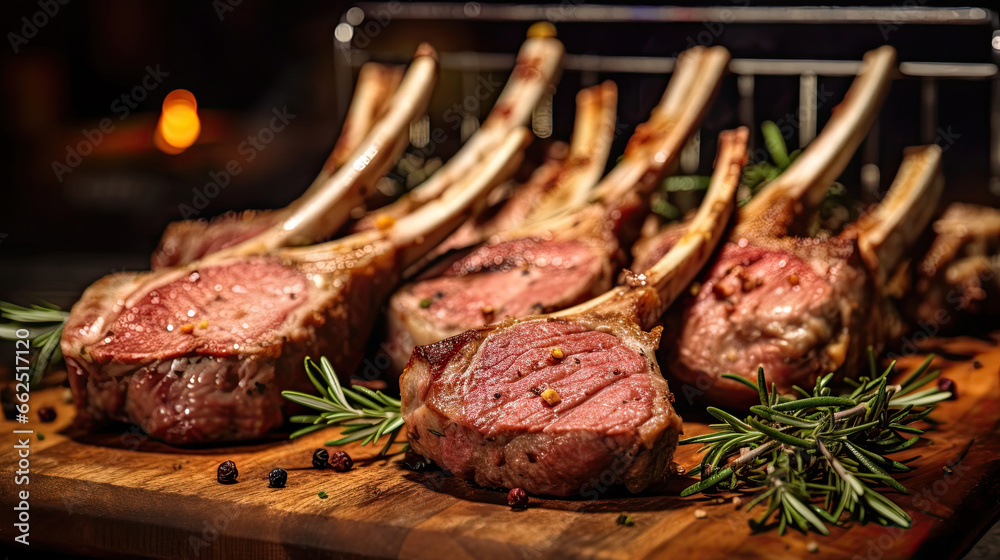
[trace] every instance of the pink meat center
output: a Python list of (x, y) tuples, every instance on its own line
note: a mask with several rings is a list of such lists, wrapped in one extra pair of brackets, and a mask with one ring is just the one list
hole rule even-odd
[(304, 302), (307, 289), (306, 277), (297, 270), (272, 261), (257, 259), (201, 269), (149, 292), (132, 307), (123, 311), (102, 340), (91, 349), (91, 355), (99, 362), (114, 359), (125, 363), (168, 358), (196, 353), (215, 355), (237, 355), (245, 345), (267, 342), (289, 314)]
[[(655, 391), (651, 384), (649, 363), (641, 354), (629, 348), (619, 338), (607, 333), (594, 331), (575, 323), (532, 321), (494, 332), (478, 350), (465, 375), (452, 382), (463, 385), (457, 393), (463, 395), (462, 414), (468, 423), (488, 437), (505, 432), (542, 432), (556, 434), (579, 430), (594, 431), (608, 435), (628, 434), (649, 419)], [(550, 405), (541, 395), (548, 388), (559, 394), (559, 403)], [(553, 348), (558, 348), (563, 357), (559, 360), (553, 357)]]
[(603, 270), (604, 260), (587, 246), (575, 241), (545, 241), (534, 239), (522, 239), (482, 247), (453, 264), (444, 275), (415, 283), (412, 297), (425, 302), (416, 310), (435, 320), (465, 328), (470, 328), (511, 317), (523, 317), (579, 303), (590, 295), (590, 289)]

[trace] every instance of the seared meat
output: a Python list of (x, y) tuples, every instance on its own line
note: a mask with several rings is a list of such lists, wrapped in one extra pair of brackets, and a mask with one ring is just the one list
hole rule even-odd
[(695, 275), (721, 237), (732, 208), (741, 166), (745, 160), (746, 130), (721, 135), (719, 156), (710, 192), (690, 230), (669, 254), (643, 275), (630, 275), (627, 284), (574, 308), (546, 316), (518, 319), (475, 329), (434, 344), (416, 348), (400, 381), (402, 404), (410, 445), (419, 453), (459, 476), (487, 487), (519, 487), (533, 493), (567, 496), (586, 492), (610, 479), (636, 493), (666, 478), (682, 423), (671, 405), (672, 396), (653, 356), (661, 333), (654, 326), (660, 314)]
[(561, 309), (584, 301), (610, 288), (621, 264), (619, 240), (629, 238), (644, 209), (643, 194), (647, 193), (671, 167), (685, 140), (691, 135), (707, 108), (728, 62), (728, 52), (719, 47), (708, 49), (698, 47), (683, 53), (664, 96), (647, 123), (639, 126), (628, 145), (623, 159), (593, 190), (591, 204), (575, 208), (573, 212), (491, 236), (487, 244), (466, 252), (459, 252), (398, 291), (390, 300), (389, 321), (389, 340), (405, 348), (428, 344), (483, 324)]
[[(220, 250), (250, 239), (287, 218), (291, 208), (280, 210), (251, 210), (229, 213), (212, 220), (188, 220), (171, 223), (165, 231), (151, 261), (154, 270), (188, 263)], [(403, 74), (401, 69), (368, 62), (361, 68), (355, 93), (340, 135), (325, 165), (302, 198), (309, 199), (319, 191), (326, 190), (335, 172), (357, 157), (352, 156), (379, 119), (383, 118), (389, 109), (391, 99), (399, 86)], [(356, 188), (363, 197), (381, 175), (377, 173), (368, 173), (366, 182)], [(405, 147), (406, 131), (401, 128), (394, 150), (401, 151)], [(395, 161), (396, 157), (389, 157), (389, 161)]]
[(914, 293), (903, 302), (909, 317), (914, 320), (917, 329), (934, 331), (925, 333), (932, 336), (943, 328), (955, 328), (963, 319), (1000, 313), (1000, 276), (997, 272), (1000, 259), (1000, 210), (969, 204), (955, 203), (948, 206), (940, 218), (933, 223), (934, 240), (927, 253), (915, 268)]

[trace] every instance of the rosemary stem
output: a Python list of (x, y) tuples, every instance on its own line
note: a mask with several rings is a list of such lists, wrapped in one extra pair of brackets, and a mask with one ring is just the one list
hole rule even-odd
[(834, 420), (841, 420), (855, 416), (866, 411), (866, 404), (864, 402), (851, 408), (841, 411), (834, 413)]
[(729, 467), (733, 469), (737, 468), (752, 461), (757, 457), (775, 447), (779, 441), (773, 440), (765, 444), (755, 448), (745, 453), (727, 465)]

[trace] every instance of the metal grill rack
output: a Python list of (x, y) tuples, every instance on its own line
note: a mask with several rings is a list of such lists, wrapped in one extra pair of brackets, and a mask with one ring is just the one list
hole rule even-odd
[[(687, 25), (686, 46), (709, 43), (727, 46), (735, 55), (729, 66), (733, 78), (726, 81), (710, 113), (719, 111), (719, 104), (730, 105), (723, 111), (734, 117), (725, 126), (745, 125), (755, 132), (758, 124), (755, 108), (761, 104), (759, 82), (777, 77), (798, 81), (797, 142), (802, 147), (816, 135), (823, 112), (817, 105), (821, 79), (854, 77), (861, 60), (787, 57), (740, 57), (740, 49), (727, 44), (726, 39), (759, 36), (762, 28), (806, 35), (843, 33), (847, 45), (866, 29), (876, 29), (886, 40), (902, 29), (917, 29), (917, 44), (925, 34), (929, 59), (910, 59), (901, 49), (898, 79), (913, 82), (917, 92), (916, 112), (895, 119), (915, 123), (919, 132), (908, 143), (949, 143), (948, 130), (939, 126), (941, 85), (961, 81), (983, 83), (986, 107), (971, 109), (976, 121), (984, 121), (983, 144), (989, 145), (985, 154), (969, 154), (960, 165), (971, 166), (979, 201), (994, 204), (1000, 193), (1000, 37), (997, 12), (983, 8), (894, 7), (890, 8), (786, 7), (746, 7), (738, 5), (710, 7), (670, 7), (582, 5), (570, 0), (558, 5), (511, 5), (423, 3), (362, 3), (345, 12), (335, 32), (338, 99), (349, 100), (356, 69), (369, 60), (406, 63), (408, 52), (384, 38), (401, 34), (407, 39), (429, 40), (439, 48), (442, 74), (455, 73), (465, 95), (483, 73), (509, 71), (515, 62), (514, 48), (499, 53), (478, 49), (443, 49), (437, 40), (450, 26), (489, 25), (493, 35), (507, 28), (520, 40), (527, 25), (544, 19), (555, 23), (567, 48), (563, 77), (574, 73), (581, 88), (597, 83), (603, 74), (630, 75), (638, 79), (663, 78), (673, 71), (676, 53), (634, 54), (600, 51), (599, 41), (564, 40), (563, 31), (580, 25), (592, 29), (626, 29), (643, 26), (635, 35), (666, 32)], [(865, 193), (874, 196), (891, 180), (899, 156), (880, 149), (880, 124), (876, 122), (856, 157), (857, 180)], [(692, 172), (710, 165), (715, 136), (696, 134), (681, 156), (681, 172)], [(942, 60), (932, 43), (944, 41), (943, 29), (952, 36), (972, 41), (958, 56)], [(536, 118), (533, 123), (537, 136), (552, 134), (553, 123)], [(461, 126), (463, 140), (479, 122), (474, 115), (472, 126)], [(570, 131), (556, 128), (554, 134), (567, 139)], [(879, 123), (895, 108), (886, 106)], [(970, 158), (988, 161), (969, 163)]]

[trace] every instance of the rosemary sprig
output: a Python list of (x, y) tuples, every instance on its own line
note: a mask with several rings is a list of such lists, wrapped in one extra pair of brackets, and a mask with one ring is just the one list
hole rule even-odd
[(854, 390), (842, 396), (833, 395), (829, 386), (833, 373), (818, 379), (811, 393), (796, 386), (796, 396), (780, 395), (768, 390), (762, 370), (758, 371), (757, 385), (736, 375), (725, 375), (757, 389), (762, 404), (751, 407), (751, 415), (742, 420), (723, 411), (709, 407), (708, 412), (724, 423), (710, 425), (715, 432), (683, 440), (679, 444), (703, 444), (704, 459), (690, 472), (703, 478), (680, 493), (686, 497), (712, 488), (760, 492), (747, 504), (747, 511), (764, 504), (765, 514), (749, 523), (755, 531), (777, 526), (780, 535), (790, 526), (805, 532), (812, 530), (828, 535), (827, 524), (841, 525), (850, 519), (909, 527), (911, 520), (907, 513), (876, 490), (886, 486), (904, 494), (909, 492), (892, 475), (909, 471), (910, 467), (885, 456), (915, 445), (923, 432), (911, 425), (929, 414), (935, 404), (952, 396), (936, 387), (916, 391), (937, 378), (940, 371), (928, 372), (933, 354), (897, 386), (887, 382), (896, 362), (880, 373), (875, 369), (873, 352), (869, 349), (871, 375), (850, 382)]
[(62, 361), (62, 356), (60, 342), (64, 324), (69, 314), (53, 304), (45, 302), (27, 307), (0, 301), (0, 318), (5, 319), (0, 324), (0, 339), (13, 340), (21, 340), (17, 333), (21, 330), (26, 330), (33, 346), (41, 348), (29, 367), (29, 384), (37, 384), (51, 367)]
[(738, 205), (743, 206), (768, 183), (776, 178), (787, 169), (802, 150), (797, 150), (789, 154), (787, 146), (778, 126), (773, 121), (764, 121), (760, 128), (764, 143), (771, 161), (764, 160), (745, 166), (738, 191)]
[(338, 426), (343, 427), (341, 439), (325, 442), (329, 446), (337, 446), (356, 441), (364, 445), (377, 442), (385, 435), (388, 439), (378, 455), (385, 455), (396, 440), (404, 422), (402, 417), (400, 400), (392, 398), (379, 391), (374, 391), (363, 386), (345, 387), (341, 386), (331, 364), (325, 357), (321, 357), (318, 364), (309, 357), (305, 358), (305, 371), (319, 393), (319, 397), (295, 391), (283, 391), (282, 396), (291, 401), (319, 411), (319, 415), (301, 415), (290, 418), (293, 423), (311, 424), (292, 433), (289, 438), (295, 438), (327, 427)]

